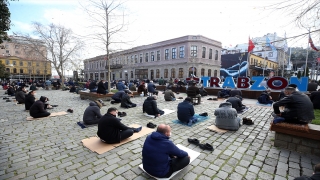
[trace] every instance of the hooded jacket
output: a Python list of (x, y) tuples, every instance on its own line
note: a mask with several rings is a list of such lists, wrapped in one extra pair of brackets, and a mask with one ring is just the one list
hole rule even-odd
[(274, 112), (276, 114), (280, 114), (279, 106), (285, 106), (285, 110), (283, 111), (287, 114), (290, 114), (291, 117), (305, 123), (309, 123), (314, 119), (315, 119), (313, 107), (313, 104), (308, 96), (300, 92), (295, 91), (297, 92), (294, 92), (290, 95), (273, 104)]
[(121, 102), (121, 107), (128, 108), (128, 107), (132, 107), (132, 104), (134, 103), (132, 103), (128, 94), (124, 94), (122, 97)]
[(231, 103), (227, 102), (223, 103), (221, 103), (218, 109), (215, 110), (214, 114), (216, 117), (215, 125), (219, 128), (223, 129), (232, 130), (238, 130), (240, 125), (237, 116), (237, 112), (234, 108), (233, 110)]
[(165, 89), (164, 95), (164, 99), (167, 101), (172, 101), (172, 98), (175, 98), (175, 96), (171, 89), (167, 89), (166, 91)]
[(183, 102), (179, 103), (177, 109), (178, 109), (177, 112), (178, 119), (183, 122), (184, 122), (188, 123), (191, 118), (192, 117), (193, 117), (195, 113), (193, 105), (188, 101), (184, 100)]
[(113, 115), (109, 113), (106, 114), (100, 118), (98, 125), (98, 130), (97, 134), (99, 138), (103, 140), (107, 143), (111, 144), (120, 142), (120, 130), (125, 130), (130, 129), (130, 128), (123, 124)]
[(25, 102), (25, 98), (26, 94), (24, 91), (20, 90), (21, 91), (18, 91), (15, 95), (16, 100), (20, 103), (24, 103)]
[(100, 112), (100, 109), (97, 103), (93, 102), (90, 102), (88, 107), (86, 109), (83, 116), (83, 122), (86, 124), (96, 124), (93, 122), (95, 122), (101, 118), (102, 116)]
[(32, 92), (28, 93), (28, 95), (26, 95), (25, 102), (25, 110), (30, 110), (30, 108), (35, 102), (35, 97), (30, 93)]
[(154, 115), (159, 114), (159, 111), (157, 107), (157, 103), (153, 96), (152, 96), (150, 97), (149, 97), (144, 101), (143, 106), (143, 112), (144, 112), (150, 115)]
[(103, 82), (101, 80), (98, 84), (97, 93), (100, 94), (106, 94), (106, 88)]
[(33, 104), (30, 108), (30, 114), (32, 117), (36, 115), (37, 114), (46, 112), (45, 108), (44, 110), (44, 105), (45, 101), (47, 98), (43, 96), (41, 96), (40, 99), (41, 100), (39, 100), (34, 103)]
[(144, 143), (142, 153), (142, 161), (144, 170), (150, 174), (150, 175), (161, 178), (165, 176), (169, 171), (171, 158), (168, 156), (176, 156), (180, 158), (182, 158), (188, 156), (187, 152), (184, 151), (179, 149), (174, 143), (168, 139), (170, 138), (161, 133), (157, 132), (153, 132), (152, 134), (147, 137)]
[(122, 82), (118, 82), (117, 84), (117, 88), (119, 91), (123, 91), (127, 88), (126, 87)]

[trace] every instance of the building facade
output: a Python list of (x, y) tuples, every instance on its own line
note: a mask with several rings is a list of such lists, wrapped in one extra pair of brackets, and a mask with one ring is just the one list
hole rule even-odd
[(39, 80), (41, 79), (45, 80), (50, 78), (52, 74), (51, 69), (51, 64), (49, 61), (33, 60), (29, 60), (14, 56), (1, 56), (0, 54), (0, 63), (4, 64), (6, 68), (6, 71), (10, 72), (10, 78), (13, 79), (35, 79)]
[(274, 72), (276, 76), (277, 74), (278, 76), (278, 70), (279, 66), (277, 62), (263, 58), (254, 54), (250, 54), (249, 59), (249, 72), (248, 74), (250, 77), (255, 76), (261, 76), (263, 73), (263, 69), (266, 77), (270, 72)]
[[(122, 80), (145, 79), (158, 79), (162, 77), (165, 79), (174, 78), (184, 79), (194, 74), (196, 76), (220, 76), (221, 58), (221, 42), (199, 35), (195, 36), (189, 35), (148, 45), (140, 46), (127, 50), (111, 54), (110, 57), (110, 64), (111, 70), (110, 75), (111, 80)], [(99, 56), (84, 60), (84, 67), (85, 79), (107, 79), (108, 73), (107, 61), (105, 56)]]

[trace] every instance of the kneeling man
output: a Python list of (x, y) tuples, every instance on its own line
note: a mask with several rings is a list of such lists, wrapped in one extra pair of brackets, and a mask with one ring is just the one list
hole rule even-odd
[(237, 112), (233, 107), (232, 109), (232, 104), (229, 102), (224, 102), (219, 105), (219, 108), (216, 109), (214, 113), (214, 114), (216, 117), (215, 125), (219, 128), (224, 129), (231, 130), (235, 131), (239, 129), (240, 125), (240, 119), (241, 118), (237, 117)]
[(192, 101), (190, 97), (187, 97), (183, 102), (179, 103), (177, 109), (177, 113), (178, 119), (182, 122), (187, 123), (190, 127), (193, 123), (197, 122), (197, 118), (195, 117), (194, 116), (195, 113), (194, 108), (191, 101)]
[(178, 171), (182, 169), (188, 165), (190, 161), (190, 157), (187, 152), (179, 149), (173, 142), (169, 140), (171, 133), (171, 128), (169, 125), (161, 124), (157, 127), (157, 131), (148, 136), (145, 141), (143, 147), (142, 153), (142, 157), (143, 167), (146, 172), (153, 176), (160, 178), (167, 178), (171, 176), (173, 172)]

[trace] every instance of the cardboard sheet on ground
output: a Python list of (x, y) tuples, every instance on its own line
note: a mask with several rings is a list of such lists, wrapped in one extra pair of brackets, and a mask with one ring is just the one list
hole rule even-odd
[[(159, 117), (161, 117), (168, 114), (175, 112), (175, 110), (163, 109), (164, 113), (164, 114)], [(146, 113), (144, 113), (145, 116), (153, 118), (156, 117), (154, 115), (150, 115)]]
[[(195, 160), (200, 154), (200, 153), (186, 147), (180, 144), (178, 144), (177, 147), (182, 150), (186, 151), (190, 157), (190, 162), (189, 164)], [(151, 175), (146, 172), (143, 168), (143, 164), (140, 164), (139, 167), (140, 168), (146, 173), (150, 176), (158, 180), (167, 180), (171, 179), (177, 174), (178, 174), (181, 170), (175, 172), (168, 178), (158, 178)]]
[[(201, 116), (198, 114), (193, 115), (198, 119), (197, 122), (192, 124), (191, 126), (192, 126), (199, 123), (203, 122), (211, 118), (208, 116)], [(188, 126), (188, 124), (180, 121), (181, 120), (176, 119), (178, 120), (173, 120), (172, 122), (176, 124), (180, 124), (183, 125)]]
[(257, 101), (256, 105), (268, 107), (271, 107), (273, 105), (271, 104), (261, 104), (258, 102)]
[(34, 118), (30, 116), (28, 117), (27, 118), (28, 121), (35, 120), (37, 120), (49, 117), (53, 117), (63, 115), (69, 114), (67, 112), (63, 111), (60, 112), (54, 112), (50, 114), (50, 116), (39, 118)]
[[(151, 129), (146, 127), (142, 127), (142, 130), (138, 133), (134, 133), (133, 136), (130, 137), (126, 139), (119, 143), (113, 144), (108, 144), (101, 141), (99, 137), (92, 137), (85, 139), (82, 140), (83, 145), (92, 151), (98, 153), (98, 154), (102, 154), (119, 146), (121, 146), (121, 145), (139, 138), (154, 131), (155, 131), (155, 129)], [(140, 127), (140, 125), (134, 124), (130, 125), (127, 127), (132, 127), (136, 128)]]
[(215, 132), (220, 133), (225, 133), (229, 130), (221, 129), (220, 129), (214, 125), (212, 125), (206, 128), (207, 129), (208, 129)]

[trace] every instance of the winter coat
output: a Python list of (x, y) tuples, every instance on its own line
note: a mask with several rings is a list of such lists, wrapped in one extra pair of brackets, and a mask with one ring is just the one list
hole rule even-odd
[(241, 90), (236, 89), (232, 89), (234, 90), (231, 90), (229, 94), (230, 94), (231, 97), (233, 97), (237, 95), (241, 96), (242, 98), (242, 94)]
[(123, 91), (127, 88), (126, 87), (122, 82), (119, 82), (118, 81), (117, 86), (118, 91)]
[(295, 178), (294, 180), (320, 180), (320, 172), (318, 172), (314, 174), (310, 177), (304, 176), (303, 176)]
[(89, 105), (84, 112), (83, 118), (83, 122), (86, 124), (94, 124), (90, 122), (96, 122), (96, 120), (101, 118), (102, 116), (100, 112), (100, 109), (96, 102), (90, 102)]
[(320, 91), (319, 90), (315, 92), (312, 92), (310, 96), (310, 100), (312, 101), (314, 109), (320, 109)]
[(267, 104), (271, 99), (270, 100), (270, 95), (266, 92), (262, 92), (260, 96), (258, 98), (258, 102), (261, 104)]
[(45, 108), (43, 107), (45, 107), (44, 102), (45, 101), (40, 98), (40, 100), (39, 100), (34, 103), (33, 104), (30, 108), (30, 111), (29, 112), (32, 117), (36, 116), (37, 114), (46, 112)]
[(112, 97), (112, 99), (117, 100), (115, 99), (120, 99), (121, 101), (122, 97), (126, 94), (124, 91), (119, 91), (115, 93)]
[(8, 95), (14, 95), (15, 93), (15, 89), (14, 91), (13, 87), (9, 87), (7, 91), (8, 93)]
[(142, 84), (138, 86), (138, 93), (144, 92), (146, 89), (145, 85), (143, 84)]
[(155, 115), (159, 114), (159, 111), (157, 107), (157, 103), (155, 99), (153, 98), (155, 97), (150, 96), (152, 97), (149, 97), (144, 101), (143, 106), (143, 112), (148, 114), (151, 115)]
[(149, 83), (147, 87), (148, 92), (152, 93), (155, 92), (156, 87), (153, 83)]
[(137, 89), (135, 85), (131, 85), (133, 86), (130, 86), (129, 90), (132, 91), (137, 91)]
[(89, 86), (89, 90), (95, 89), (96, 87), (97, 86), (95, 81), (94, 81), (90, 83)]
[(126, 94), (125, 93), (122, 97), (121, 102), (121, 107), (128, 108), (132, 107), (132, 103), (133, 104), (130, 99), (130, 96)]
[(20, 103), (24, 103), (25, 102), (25, 98), (26, 94), (24, 91), (18, 91), (15, 95), (16, 100)]
[(25, 101), (25, 110), (30, 110), (30, 108), (35, 102), (35, 98), (30, 92), (27, 96), (26, 94)]
[(164, 99), (167, 101), (172, 101), (172, 98), (175, 98), (175, 96), (173, 92), (171, 91), (173, 90), (166, 90), (164, 93)]
[(98, 125), (98, 130), (97, 134), (99, 138), (103, 140), (107, 143), (111, 144), (120, 142), (120, 130), (125, 130), (130, 129), (130, 128), (120, 122), (114, 115), (108, 113), (106, 114), (100, 118)]
[(186, 101), (186, 100), (178, 104), (177, 110), (177, 114), (178, 118), (180, 121), (188, 123), (191, 118), (192, 117), (193, 117), (195, 113), (193, 105), (188, 101)]
[(161, 133), (157, 132), (153, 132), (152, 134), (147, 137), (144, 143), (142, 153), (142, 161), (144, 170), (151, 175), (157, 177), (161, 178), (165, 176), (169, 171), (170, 165), (170, 160), (171, 160), (170, 156), (175, 156), (179, 158), (182, 158), (188, 156), (188, 153), (178, 148), (174, 143), (168, 139), (170, 138)]
[(188, 97), (193, 97), (199, 94), (200, 94), (200, 92), (199, 88), (195, 86), (192, 86), (187, 89), (187, 93)]
[(215, 110), (214, 114), (216, 117), (215, 125), (219, 128), (223, 129), (232, 130), (238, 130), (240, 126), (239, 121), (237, 117), (237, 111), (233, 108), (232, 107), (231, 103), (227, 102), (225, 103), (221, 103), (219, 107)]
[(98, 84), (97, 93), (100, 94), (106, 94), (106, 88), (103, 82), (101, 80)]
[(241, 107), (244, 106), (239, 98), (235, 97), (229, 97), (227, 101), (225, 102), (230, 102), (232, 104), (232, 108), (236, 109), (237, 111), (241, 110)]
[(314, 115), (313, 104), (308, 96), (300, 92), (296, 92), (298, 91), (292, 93), (292, 94), (273, 104), (274, 112), (276, 114), (280, 114), (279, 106), (284, 106), (286, 107), (284, 111), (287, 114), (291, 114), (289, 115), (293, 117), (291, 118), (295, 118), (300, 121), (306, 123), (310, 123), (315, 117)]

